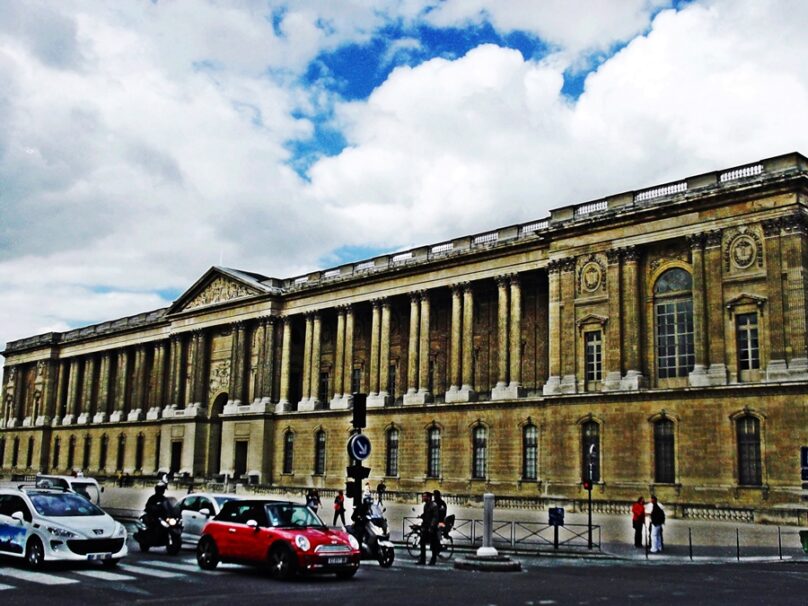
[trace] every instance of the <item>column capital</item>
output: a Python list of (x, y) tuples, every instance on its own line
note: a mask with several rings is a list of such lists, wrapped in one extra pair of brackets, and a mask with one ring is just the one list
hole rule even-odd
[(706, 232), (705, 237), (705, 248), (716, 248), (721, 246), (722, 240), (723, 231), (720, 229), (714, 229)]
[(457, 296), (461, 294), (463, 289), (463, 284), (464, 283), (460, 282), (459, 283), (455, 283), (448, 285), (451, 290), (453, 294)]
[(798, 233), (802, 235), (808, 234), (808, 223), (802, 213), (796, 213), (789, 215), (782, 218), (782, 228), (787, 233)]
[(517, 287), (520, 283), (520, 274), (518, 273), (512, 273), (507, 276), (511, 285), (516, 285)]
[(694, 250), (699, 250), (703, 249), (706, 238), (706, 233), (698, 233), (696, 234), (691, 234), (686, 236), (686, 240), (690, 248)]
[(559, 264), (561, 272), (570, 272), (574, 271), (576, 263), (576, 257), (567, 257), (559, 260)]
[(429, 299), (429, 291), (425, 289), (417, 291), (419, 297), (421, 301), (428, 301)]
[(761, 222), (762, 228), (763, 226), (764, 235), (766, 238), (779, 236), (783, 222), (781, 217), (765, 220)]
[(640, 249), (636, 246), (628, 246), (621, 249), (622, 260), (623, 259), (625, 263), (638, 263), (640, 255)]
[(497, 284), (499, 288), (505, 288), (509, 285), (510, 276), (506, 274), (501, 274), (494, 277)]
[(614, 249), (608, 249), (606, 252), (607, 261), (609, 265), (616, 265), (620, 263), (624, 256), (624, 250), (619, 248)]

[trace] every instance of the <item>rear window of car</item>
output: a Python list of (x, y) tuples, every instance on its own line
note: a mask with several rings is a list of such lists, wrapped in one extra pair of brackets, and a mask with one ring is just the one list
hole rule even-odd
[(227, 503), (231, 501), (238, 500), (238, 497), (232, 496), (216, 496), (214, 498), (217, 503), (220, 507)]
[(36, 493), (28, 495), (35, 509), (39, 515), (47, 517), (68, 517), (101, 516), (105, 515), (103, 511), (85, 498), (76, 494), (66, 493), (61, 494), (55, 493)]
[(304, 505), (293, 503), (272, 503), (265, 506), (270, 526), (283, 528), (286, 527), (303, 528), (310, 527), (324, 527), (324, 524), (317, 515)]

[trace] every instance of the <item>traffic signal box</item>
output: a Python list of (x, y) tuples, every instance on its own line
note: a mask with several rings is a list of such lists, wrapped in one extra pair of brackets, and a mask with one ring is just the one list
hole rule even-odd
[(352, 393), (353, 411), (353, 415), (352, 424), (355, 429), (361, 429), (366, 427), (366, 423), (367, 395), (362, 393)]
[(593, 484), (591, 480), (585, 479), (587, 480), (583, 480), (582, 485), (585, 490), (590, 491), (592, 490)]
[(362, 493), (362, 481), (369, 476), (370, 468), (366, 468), (357, 463), (346, 468), (347, 476), (352, 479), (346, 482), (346, 496), (355, 500), (361, 499)]

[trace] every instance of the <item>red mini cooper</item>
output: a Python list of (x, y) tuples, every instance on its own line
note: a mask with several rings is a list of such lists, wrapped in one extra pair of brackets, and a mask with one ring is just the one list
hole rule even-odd
[(268, 564), (271, 576), (285, 580), (297, 573), (334, 573), (340, 578), (347, 579), (353, 577), (358, 569), (360, 558), (360, 548), (355, 538), (340, 530), (327, 527), (314, 512), (302, 504), (284, 501), (250, 499), (226, 502), (218, 515), (204, 526), (197, 548), (197, 562), (202, 569), (212, 570), (221, 562)]

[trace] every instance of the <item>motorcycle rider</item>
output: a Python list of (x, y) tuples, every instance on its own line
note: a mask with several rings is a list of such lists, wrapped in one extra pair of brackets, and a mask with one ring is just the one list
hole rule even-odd
[(161, 481), (154, 487), (154, 492), (147, 501), (145, 507), (146, 520), (145, 521), (148, 528), (151, 528), (158, 523), (160, 518), (164, 517), (168, 513), (170, 513), (170, 502), (165, 495), (167, 486), (165, 482)]

